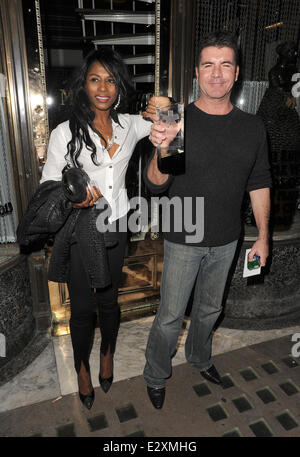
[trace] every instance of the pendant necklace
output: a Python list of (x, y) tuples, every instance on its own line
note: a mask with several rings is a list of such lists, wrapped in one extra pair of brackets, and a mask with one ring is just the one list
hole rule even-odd
[(103, 152), (105, 152), (103, 151), (109, 152), (109, 151), (113, 145), (114, 144), (114, 140), (115, 136), (114, 126), (112, 126), (112, 136), (110, 140), (108, 138), (107, 142), (107, 146), (105, 147), (101, 142), (100, 140), (100, 142)]

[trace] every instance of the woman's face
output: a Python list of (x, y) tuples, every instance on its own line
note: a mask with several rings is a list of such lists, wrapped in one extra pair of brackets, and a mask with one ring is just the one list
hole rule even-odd
[(107, 71), (97, 60), (90, 67), (88, 71), (86, 79), (85, 88), (87, 94), (91, 105), (90, 106), (93, 111), (99, 110), (104, 111), (110, 110), (116, 99), (118, 94), (118, 87), (117, 89), (115, 78), (110, 74)]

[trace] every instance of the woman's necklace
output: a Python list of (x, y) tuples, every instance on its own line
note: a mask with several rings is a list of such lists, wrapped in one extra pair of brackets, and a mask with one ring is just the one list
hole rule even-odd
[(105, 152), (103, 151), (109, 152), (109, 151), (113, 145), (114, 144), (115, 134), (114, 127), (112, 124), (112, 135), (110, 139), (108, 137), (107, 139), (107, 143), (106, 148), (101, 142), (100, 140), (101, 145), (103, 152)]

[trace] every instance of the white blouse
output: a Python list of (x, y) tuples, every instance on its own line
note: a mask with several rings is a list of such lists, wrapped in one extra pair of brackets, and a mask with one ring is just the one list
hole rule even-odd
[[(150, 133), (151, 122), (144, 120), (141, 115), (119, 114), (118, 115), (121, 126), (112, 120), (113, 130), (115, 137), (114, 142), (119, 145), (111, 159), (108, 153), (102, 149), (99, 136), (89, 128), (89, 132), (97, 150), (96, 160), (101, 164), (98, 166), (94, 164), (91, 158), (91, 153), (84, 144), (79, 157), (79, 161), (90, 178), (97, 186), (111, 207), (112, 212), (109, 221), (111, 223), (125, 215), (128, 211), (130, 207), (125, 186), (125, 177), (129, 161), (136, 145), (138, 141)], [(42, 177), (40, 183), (50, 180), (60, 181), (62, 178), (62, 170), (68, 162), (71, 163), (69, 157), (66, 161), (65, 156), (67, 152), (67, 145), (72, 136), (69, 127), (69, 120), (60, 124), (51, 132), (47, 156), (47, 160), (43, 168)]]

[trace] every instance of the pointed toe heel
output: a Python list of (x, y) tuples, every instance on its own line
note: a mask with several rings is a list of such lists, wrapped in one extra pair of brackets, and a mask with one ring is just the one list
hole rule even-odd
[(82, 403), (89, 411), (92, 407), (94, 402), (95, 395), (94, 388), (93, 391), (90, 393), (92, 394), (84, 395), (79, 392), (79, 396)]
[(109, 378), (102, 378), (99, 374), (99, 382), (102, 389), (106, 394), (109, 390), (112, 384), (113, 380), (113, 376), (112, 376)]

